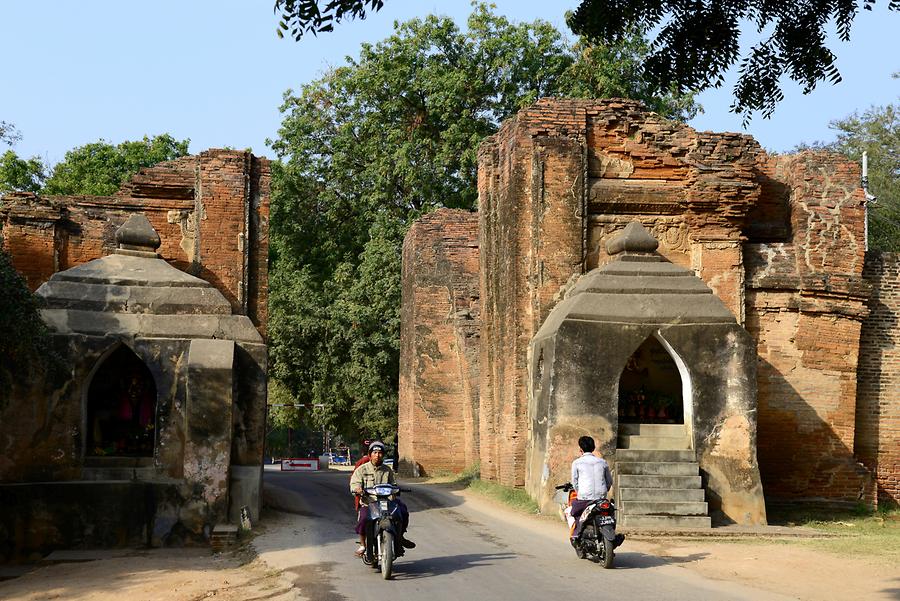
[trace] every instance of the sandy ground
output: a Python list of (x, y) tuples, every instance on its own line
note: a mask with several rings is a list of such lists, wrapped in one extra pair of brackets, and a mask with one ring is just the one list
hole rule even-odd
[(251, 557), (246, 550), (214, 555), (207, 549), (159, 549), (132, 553), (122, 556), (44, 566), (17, 578), (0, 583), (0, 599), (7, 601), (80, 600), (107, 601), (191, 601), (214, 598), (220, 601), (242, 601), (259, 600), (284, 601), (297, 599), (291, 583), (283, 578), (280, 571), (272, 569), (259, 559)]
[(843, 558), (834, 554), (799, 547), (795, 545), (758, 541), (727, 542), (708, 540), (680, 540), (660, 544), (634, 540), (635, 545), (640, 544), (643, 551), (678, 562), (680, 566), (694, 571), (708, 578), (736, 582), (807, 601), (840, 599), (897, 601), (900, 597), (900, 566), (881, 559)]
[[(280, 556), (267, 550), (270, 546), (293, 555), (280, 541), (288, 540), (298, 516), (271, 512), (266, 517), (265, 524), (254, 531), (255, 539), (236, 550), (214, 555), (207, 549), (161, 549), (124, 552), (100, 552), (100, 559), (87, 561), (98, 553), (68, 554), (68, 560), (82, 560), (42, 566), (20, 577), (0, 582), (0, 599), (10, 601), (34, 601), (52, 599), (106, 601), (198, 601), (204, 599), (231, 601), (287, 601), (301, 598), (293, 585), (299, 575), (281, 570), (285, 563)], [(626, 543), (631, 550), (667, 558), (674, 564), (711, 579), (737, 582), (803, 600), (857, 599), (897, 601), (900, 597), (900, 566), (878, 558), (845, 558), (829, 553), (756, 538), (751, 540), (727, 541), (708, 539), (647, 540), (631, 539)], [(467, 502), (485, 506), (490, 511), (509, 511), (475, 495), (463, 493)], [(561, 528), (561, 524), (535, 518), (534, 528)]]

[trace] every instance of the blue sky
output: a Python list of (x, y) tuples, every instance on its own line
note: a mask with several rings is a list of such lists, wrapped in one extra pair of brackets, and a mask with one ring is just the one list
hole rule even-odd
[[(256, 154), (273, 157), (264, 140), (275, 136), (280, 122), (279, 106), (283, 92), (318, 77), (327, 66), (341, 64), (346, 55), (356, 55), (360, 42), (381, 40), (391, 32), (393, 22), (431, 13), (447, 14), (462, 24), (471, 10), (468, 0), (423, 1), (387, 0), (384, 9), (363, 21), (342, 23), (334, 32), (296, 42), (275, 37), (276, 18), (270, 0), (169, 1), (142, 2), (85, 0), (78, 2), (1, 2), (0, 7), (0, 51), (5, 58), (0, 73), (0, 119), (16, 124), (24, 138), (14, 148), (22, 156), (37, 155), (51, 164), (61, 160), (68, 149), (102, 138), (115, 143), (167, 131), (180, 139), (190, 137), (192, 153), (211, 147), (251, 147)], [(808, 97), (789, 82), (785, 99), (771, 120), (755, 117), (747, 130), (768, 150), (787, 151), (800, 142), (831, 139), (828, 122), (871, 106), (895, 102), (900, 95), (900, 79), (890, 79), (891, 73), (900, 71), (900, 13), (887, 11), (887, 0), (879, 0), (874, 12), (860, 11), (849, 43), (831, 42), (844, 80), (839, 86), (823, 84)], [(545, 18), (564, 31), (563, 12), (576, 6), (579, 0), (552, 2), (529, 0), (496, 0), (497, 12), (517, 21)], [(722, 89), (709, 91), (699, 97), (706, 111), (690, 124), (701, 130), (740, 131), (740, 119), (729, 113), (731, 77)]]

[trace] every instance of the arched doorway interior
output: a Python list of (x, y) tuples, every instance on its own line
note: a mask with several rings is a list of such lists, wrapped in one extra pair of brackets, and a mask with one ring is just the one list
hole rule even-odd
[(87, 440), (86, 451), (88, 456), (149, 457), (153, 455), (156, 425), (156, 386), (151, 373), (142, 360), (127, 346), (121, 345), (103, 361), (94, 374), (87, 395)]
[(683, 385), (679, 369), (673, 357), (656, 335), (648, 337), (628, 359), (619, 380), (618, 417), (620, 423), (642, 423), (683, 424), (685, 420)]

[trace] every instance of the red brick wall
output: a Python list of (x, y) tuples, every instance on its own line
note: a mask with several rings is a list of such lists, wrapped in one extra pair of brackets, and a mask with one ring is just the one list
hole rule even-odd
[(211, 150), (196, 156), (185, 157), (142, 170), (111, 197), (70, 196), (37, 197), (30, 194), (12, 194), (0, 201), (0, 220), (3, 224), (4, 245), (10, 254), (14, 265), (26, 278), (30, 288), (35, 289), (57, 271), (67, 269), (111, 253), (116, 248), (115, 231), (134, 212), (143, 212), (161, 237), (159, 255), (177, 268), (208, 280), (232, 302), (234, 313), (248, 314), (264, 335), (266, 322), (269, 189), (269, 163), (246, 152)]
[(758, 454), (765, 492), (769, 498), (828, 498), (844, 500), (873, 500), (872, 477), (855, 454), (857, 361), (860, 350), (860, 328), (867, 311), (865, 304), (870, 289), (861, 276), (864, 256), (864, 216), (857, 166), (827, 153), (804, 153), (773, 158), (761, 163), (760, 169), (770, 182), (779, 182), (789, 195), (789, 229), (786, 241), (744, 245), (747, 268), (747, 328), (757, 341), (759, 357), (759, 411)]
[(0, 201), (0, 219), (3, 226), (0, 235), (4, 249), (9, 253), (13, 265), (24, 278), (30, 289), (34, 290), (58, 269), (59, 246), (60, 242), (57, 235), (56, 225), (62, 214), (61, 210), (45, 200), (37, 199), (32, 194), (10, 194)]
[(447, 471), (459, 472), (478, 460), (478, 369), (477, 356), (480, 325), (480, 307), (478, 276), (477, 214), (459, 210), (441, 209), (422, 218), (413, 225), (404, 240), (403, 253), (401, 344), (401, 367), (399, 387), (399, 454), (402, 472), (418, 475)]
[[(508, 485), (522, 485), (527, 432), (526, 356), (529, 341), (575, 276), (609, 261), (604, 243), (633, 219), (642, 222), (660, 242), (660, 253), (677, 264), (693, 269), (731, 309), (758, 342), (758, 452), (764, 487), (769, 497), (873, 501), (875, 469), (881, 495), (896, 499), (898, 483), (898, 408), (896, 356), (896, 263), (872, 263), (866, 276), (876, 287), (876, 297), (866, 306), (872, 287), (864, 277), (864, 207), (857, 166), (835, 155), (812, 152), (769, 158), (749, 135), (698, 133), (687, 126), (666, 122), (630, 101), (546, 100), (522, 111), (482, 144), (479, 155), (481, 337), (479, 355), (479, 443), (482, 476)], [(404, 307), (404, 328), (416, 328), (422, 315), (446, 315), (446, 300), (424, 295), (416, 296), (415, 316)], [(418, 278), (418, 271), (435, 272), (427, 255), (418, 254), (413, 264), (404, 256), (404, 281)], [(421, 416), (400, 412), (401, 430), (420, 428)], [(441, 398), (444, 407), (468, 402), (457, 392)], [(435, 333), (436, 345), (448, 343), (453, 332)], [(401, 359), (403, 373), (412, 352), (411, 347)]]
[(574, 276), (606, 262), (605, 242), (632, 219), (641, 221), (662, 240), (661, 252), (679, 264), (692, 266), (730, 305), (740, 320), (744, 309), (740, 245), (742, 219), (760, 194), (754, 182), (754, 167), (759, 148), (748, 136), (697, 134), (687, 126), (667, 122), (643, 110), (636, 101), (604, 101), (542, 100), (510, 120), (480, 148), (479, 187), (481, 221), (483, 323), (481, 361), (481, 475), (512, 485), (523, 484), (527, 430), (527, 346)]
[(858, 399), (856, 411), (857, 425), (855, 443), (856, 454), (864, 464), (875, 472), (879, 501), (900, 502), (900, 253), (871, 253), (866, 260), (864, 275), (874, 288), (869, 304), (870, 312), (862, 325), (858, 375)]
[(481, 350), (480, 421), (481, 476), (507, 485), (524, 486), (527, 427), (526, 355), (529, 343), (573, 274), (582, 272), (584, 262), (586, 210), (585, 184), (587, 160), (584, 133), (585, 112), (574, 106), (572, 112), (521, 114), (505, 125), (499, 134), (480, 149), (479, 185), (481, 258), (481, 293), (483, 301)]

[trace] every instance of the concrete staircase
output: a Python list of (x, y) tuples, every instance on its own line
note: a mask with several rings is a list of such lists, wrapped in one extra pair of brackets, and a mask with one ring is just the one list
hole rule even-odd
[(620, 424), (616, 460), (617, 502), (619, 513), (619, 527), (625, 529), (661, 529), (710, 528), (711, 524), (695, 453), (691, 446), (683, 424)]

